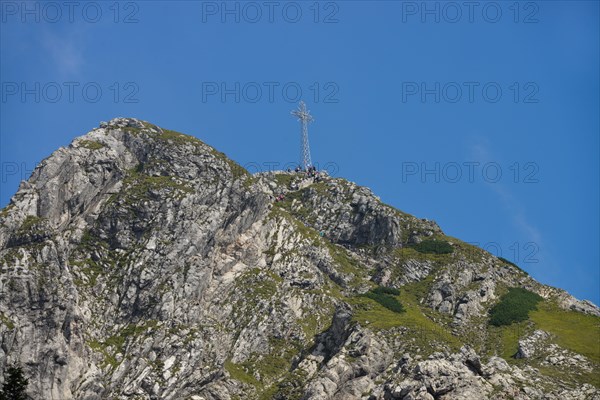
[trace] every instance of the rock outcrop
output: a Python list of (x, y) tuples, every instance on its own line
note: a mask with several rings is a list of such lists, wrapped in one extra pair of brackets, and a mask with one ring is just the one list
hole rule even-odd
[[(482, 250), (445, 235), (435, 222), (416, 218), (384, 204), (370, 190), (343, 179), (282, 171), (251, 175), (221, 153), (197, 139), (131, 118), (118, 118), (102, 124), (42, 161), (0, 214), (0, 373), (13, 364), (21, 365), (29, 381), (28, 392), (34, 399), (187, 399), (200, 400), (233, 399), (600, 399), (597, 374), (600, 350), (577, 345), (576, 335), (598, 335), (600, 310), (593, 303), (577, 300), (563, 291), (539, 284), (520, 269)], [(537, 317), (512, 327), (490, 327), (487, 313), (510, 287), (523, 287), (545, 298)], [(568, 331), (545, 322), (560, 323), (561, 319), (590, 327), (590, 332)], [(388, 302), (401, 302), (404, 312), (393, 311)]]

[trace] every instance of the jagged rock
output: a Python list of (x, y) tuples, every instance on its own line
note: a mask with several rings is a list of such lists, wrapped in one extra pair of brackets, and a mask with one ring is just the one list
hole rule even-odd
[[(369, 189), (322, 173), (316, 178), (302, 173), (274, 172), (251, 175), (220, 152), (196, 139), (131, 118), (116, 118), (84, 135), (42, 161), (0, 214), (0, 373), (13, 363), (21, 364), (29, 381), (28, 393), (35, 399), (188, 399), (199, 400), (271, 398), (278, 399), (433, 399), (528, 398), (561, 399), (598, 398), (596, 387), (543, 376), (537, 366), (591, 374), (599, 365), (593, 360), (553, 344), (551, 335), (539, 331), (519, 342), (519, 354), (525, 358), (520, 368), (495, 355), (486, 360), (476, 349), (496, 353), (484, 319), (496, 298), (496, 287), (522, 286), (558, 303), (564, 309), (600, 316), (597, 306), (574, 299), (565, 292), (539, 284), (518, 269), (481, 250), (444, 235), (435, 222), (412, 217), (382, 203)], [(372, 297), (375, 285), (399, 288), (407, 313), (397, 314)], [(427, 238), (449, 242), (453, 252), (440, 256), (419, 252), (415, 246)], [(474, 331), (480, 341), (468, 347)]]
[(515, 356), (517, 358), (530, 358), (535, 356), (542, 348), (546, 347), (544, 342), (551, 336), (548, 333), (542, 330), (536, 330), (533, 334), (519, 341), (519, 346), (518, 351)]

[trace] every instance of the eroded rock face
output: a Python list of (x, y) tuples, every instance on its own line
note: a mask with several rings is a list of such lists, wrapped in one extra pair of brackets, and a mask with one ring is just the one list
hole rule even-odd
[(550, 335), (546, 332), (542, 330), (536, 330), (533, 334), (519, 341), (519, 348), (515, 358), (529, 358), (534, 357), (538, 352), (538, 354), (542, 351), (547, 347), (545, 342), (550, 338)]
[[(478, 399), (482, 398), (555, 399), (595, 398), (599, 390), (591, 385), (546, 378), (529, 365), (517, 368), (498, 356), (484, 318), (504, 287), (525, 286), (566, 309), (600, 316), (595, 305), (577, 300), (562, 291), (542, 286), (517, 269), (480, 250), (445, 236), (435, 222), (418, 219), (385, 205), (366, 188), (322, 174), (317, 179), (296, 173), (250, 174), (202, 141), (131, 118), (118, 118), (102, 124), (43, 161), (0, 214), (0, 372), (13, 362), (21, 365), (30, 381), (28, 391), (35, 399), (255, 399)], [(541, 354), (543, 366), (590, 373), (599, 366), (595, 361), (553, 344), (551, 335), (538, 341), (538, 331), (519, 342), (519, 352), (529, 362)], [(378, 285), (399, 288), (406, 313), (396, 314), (363, 295)], [(427, 240), (447, 240), (453, 247), (451, 254), (433, 255), (416, 251), (414, 246)], [(472, 340), (474, 331), (478, 336), (478, 349), (462, 345)], [(538, 353), (529, 342), (543, 343)], [(278, 194), (286, 194), (283, 201), (274, 201)]]

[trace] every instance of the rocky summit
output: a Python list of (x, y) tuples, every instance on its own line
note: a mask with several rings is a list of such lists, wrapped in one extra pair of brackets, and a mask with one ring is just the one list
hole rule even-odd
[(416, 218), (381, 202), (369, 189), (325, 173), (271, 172), (253, 175), (201, 140), (131, 118), (116, 118), (92, 130), (43, 160), (0, 213), (0, 380), (11, 366), (18, 366), (29, 381), (26, 392), (35, 400), (155, 399), (224, 400), (269, 399), (406, 399), (600, 399), (600, 309), (590, 302), (577, 300), (565, 291), (540, 284), (514, 264), (445, 234), (434, 221)]

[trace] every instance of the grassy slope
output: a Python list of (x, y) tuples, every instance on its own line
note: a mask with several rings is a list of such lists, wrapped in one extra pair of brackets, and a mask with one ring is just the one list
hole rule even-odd
[(581, 354), (595, 362), (600, 364), (600, 318), (573, 311), (565, 311), (558, 308), (555, 304), (548, 302), (544, 302), (539, 305), (537, 311), (530, 312), (530, 319), (535, 323), (536, 327), (551, 333), (556, 336), (555, 341), (559, 346)]
[(529, 320), (500, 328), (490, 327), (490, 331), (498, 334), (499, 355), (509, 360), (517, 352), (519, 337), (523, 337), (537, 329), (541, 329), (553, 335), (553, 342), (564, 348), (583, 355), (595, 363), (600, 363), (600, 318), (573, 311), (566, 311), (561, 309), (555, 304), (549, 301), (545, 301), (538, 304), (537, 310), (531, 311)]
[(353, 305), (355, 310), (354, 320), (362, 325), (374, 330), (385, 330), (397, 327), (408, 327), (407, 335), (413, 340), (415, 347), (419, 347), (426, 354), (430, 354), (436, 351), (444, 350), (446, 347), (453, 350), (460, 348), (460, 342), (458, 338), (452, 335), (448, 329), (432, 320), (436, 312), (425, 310), (418, 301), (428, 284), (427, 280), (420, 282), (414, 283), (400, 287), (400, 295), (396, 296), (406, 311), (402, 313), (396, 313), (384, 307), (372, 299), (364, 297), (354, 297), (347, 300)]

